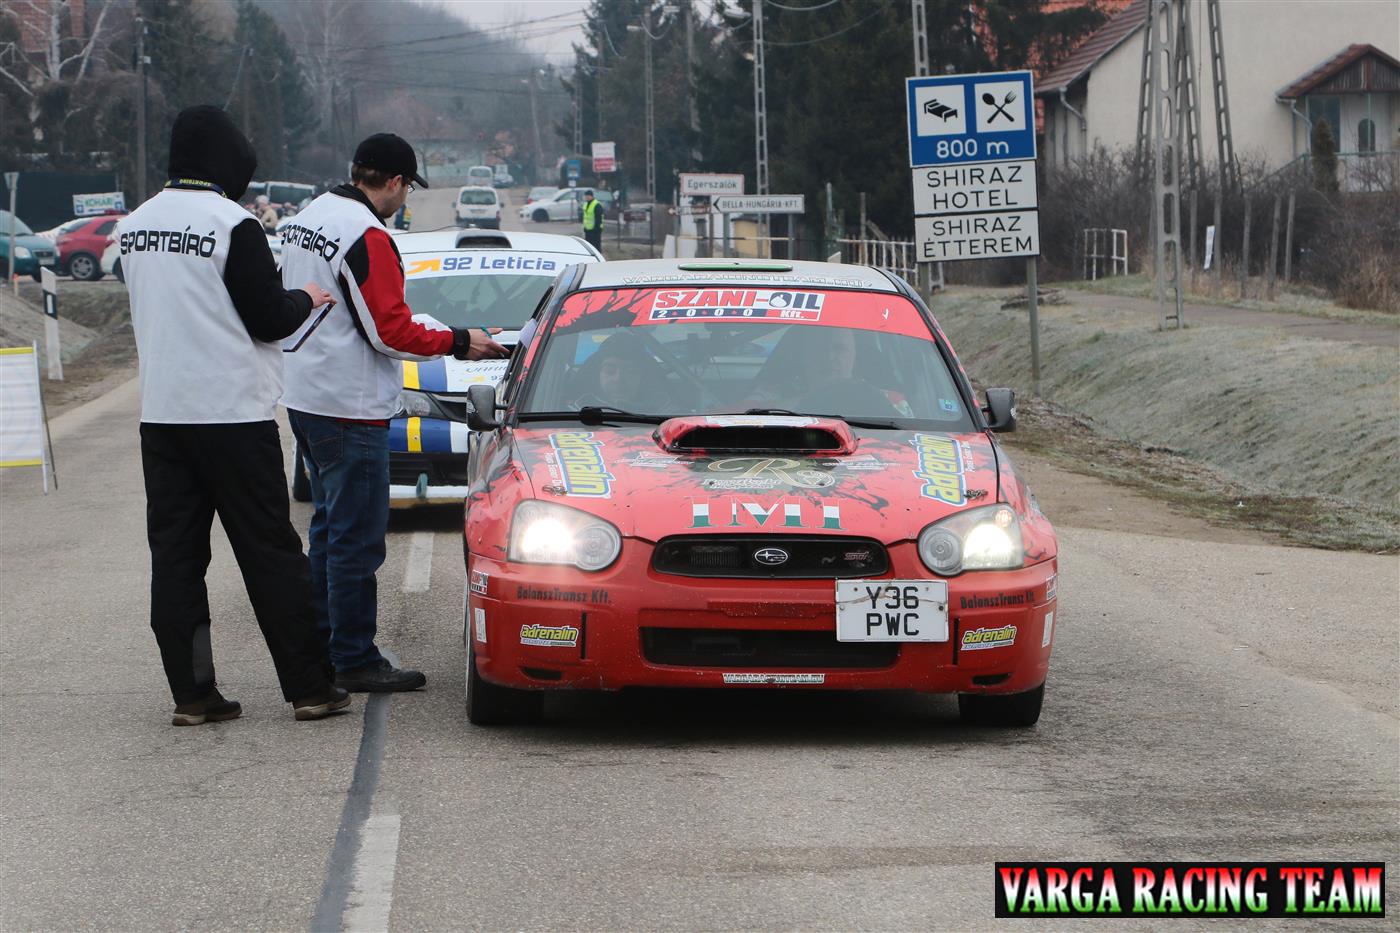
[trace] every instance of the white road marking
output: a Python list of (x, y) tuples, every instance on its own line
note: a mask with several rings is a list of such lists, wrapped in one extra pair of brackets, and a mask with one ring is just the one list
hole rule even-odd
[(435, 534), (426, 530), (412, 533), (403, 586), (404, 592), (423, 592), (428, 590), (432, 566), (433, 549)]
[(360, 845), (353, 864), (353, 879), (342, 920), (342, 930), (358, 933), (362, 931), (388, 931), (396, 867), (400, 822), (399, 814), (372, 811), (361, 829)]

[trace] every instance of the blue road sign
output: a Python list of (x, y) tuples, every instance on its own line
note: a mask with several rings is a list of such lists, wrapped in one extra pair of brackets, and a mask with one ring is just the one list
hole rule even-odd
[(580, 178), (581, 172), (581, 159), (568, 159), (565, 164), (567, 177), (571, 180), (576, 180)]
[(1034, 103), (1031, 71), (1008, 72), (907, 78), (906, 84), (911, 166), (1031, 159), (1036, 157)]

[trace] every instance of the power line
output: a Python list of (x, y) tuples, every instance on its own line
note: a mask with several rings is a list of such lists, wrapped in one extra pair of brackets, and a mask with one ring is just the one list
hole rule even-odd
[(769, 5), (784, 10), (796, 12), (813, 12), (833, 5), (841, 1), (839, 0), (829, 0), (810, 6), (791, 6), (781, 3), (776, 0), (764, 0)]
[(839, 36), (854, 29), (883, 12), (881, 8), (876, 8), (870, 13), (845, 27), (825, 36), (807, 40), (788, 42), (782, 42), (770, 41), (765, 44), (775, 47), (794, 47), (805, 46), (822, 42)]

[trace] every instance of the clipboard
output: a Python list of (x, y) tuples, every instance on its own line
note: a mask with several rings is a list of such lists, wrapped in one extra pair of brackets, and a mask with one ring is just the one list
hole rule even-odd
[(283, 346), (282, 350), (286, 353), (297, 352), (301, 347), (337, 304), (333, 298), (324, 305), (314, 320), (308, 325), (303, 325), (303, 329), (291, 346)]

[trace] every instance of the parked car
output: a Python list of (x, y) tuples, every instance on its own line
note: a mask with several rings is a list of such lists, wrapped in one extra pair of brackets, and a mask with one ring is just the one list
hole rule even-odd
[(252, 204), (259, 195), (267, 195), (270, 203), (280, 214), (298, 210), (302, 203), (315, 196), (315, 187), (310, 184), (281, 181), (256, 181), (250, 183), (247, 191), (242, 198), (242, 204)]
[(514, 179), (505, 164), (498, 164), (494, 168), (493, 186), (497, 188), (508, 188), (514, 186)]
[(556, 278), (526, 352), (514, 356), (501, 382), (467, 387), (466, 419), (475, 439), (464, 518), (466, 715), (473, 724), (503, 723), (538, 716), (545, 691), (651, 688), (885, 690), (954, 694), (965, 723), (1022, 729), (1038, 722), (1057, 625), (1057, 542), (1054, 530), (995, 433), (1015, 429), (1015, 399), (1010, 388), (987, 388), (982, 402), (925, 302), (901, 279), (869, 267), (812, 262), (651, 260), (575, 265)]
[(481, 227), (495, 229), (500, 229), (502, 207), (499, 196), (495, 189), (488, 186), (464, 186), (459, 189), (455, 207), (456, 224), (460, 227)]
[(467, 174), (467, 179), (466, 184), (470, 186), (479, 186), (492, 187), (495, 176), (495, 172), (490, 166), (484, 165), (477, 165), (469, 168)]
[(62, 274), (67, 274), (78, 280), (95, 281), (103, 278), (104, 272), (101, 266), (101, 259), (118, 220), (126, 214), (116, 212), (91, 217), (77, 218), (62, 225), (56, 242), (59, 256), (58, 271)]
[(552, 198), (561, 190), (556, 186), (535, 186), (530, 189), (524, 203), (529, 204), (538, 201)]
[(582, 188), (565, 188), (558, 190), (553, 197), (527, 204), (519, 209), (519, 219), (539, 222), (581, 220), (582, 200), (584, 192), (593, 192), (596, 199), (600, 202), (607, 217), (615, 220), (613, 193), (604, 189)]
[[(29, 275), (36, 281), (40, 280), (40, 271), (44, 266), (56, 269), (58, 262), (58, 250), (56, 244), (36, 235), (28, 225), (8, 211), (0, 210), (0, 268), (6, 281), (14, 274)], [(9, 254), (11, 229), (14, 233), (15, 255), (12, 259)]]

